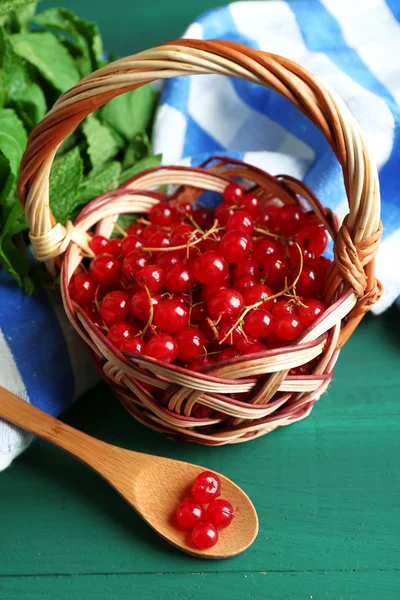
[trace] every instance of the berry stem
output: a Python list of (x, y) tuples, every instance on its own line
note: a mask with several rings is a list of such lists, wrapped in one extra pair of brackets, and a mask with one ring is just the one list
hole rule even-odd
[(222, 229), (218, 227), (218, 222), (219, 221), (215, 220), (213, 226), (200, 237), (196, 240), (190, 242), (190, 235), (188, 243), (183, 245), (166, 247), (156, 248), (141, 247), (139, 250), (147, 252), (168, 252), (186, 249), (188, 249), (197, 245), (202, 241), (220, 229)]
[(149, 317), (147, 322), (141, 334), (142, 340), (147, 330), (152, 323), (153, 319), (154, 311), (153, 304), (150, 292), (147, 286), (144, 286), (144, 291), (145, 289), (148, 298), (149, 304)]
[(128, 237), (128, 233), (116, 222), (114, 224), (114, 228), (124, 237)]

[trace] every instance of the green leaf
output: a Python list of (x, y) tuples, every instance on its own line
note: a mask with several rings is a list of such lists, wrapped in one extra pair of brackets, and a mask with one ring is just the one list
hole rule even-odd
[[(120, 228), (126, 231), (130, 225), (134, 224), (136, 221), (138, 217), (138, 215), (132, 214), (123, 214), (125, 215), (120, 215), (117, 220), (117, 224), (118, 224)], [(116, 237), (120, 235), (120, 233), (116, 228), (112, 233), (111, 237)]]
[(15, 243), (13, 237), (26, 229), (27, 226), (23, 210), (19, 203), (15, 202), (9, 214), (1, 233), (0, 244), (0, 261), (3, 267), (18, 283), (21, 287), (23, 284), (23, 277), (28, 274), (29, 266), (29, 258), (25, 252), (20, 252)]
[(159, 155), (149, 156), (144, 158), (131, 167), (122, 171), (119, 180), (119, 185), (120, 185), (135, 175), (143, 171), (157, 166), (161, 164), (162, 155), (160, 153)]
[(46, 100), (43, 92), (37, 83), (32, 82), (29, 75), (27, 63), (14, 52), (9, 39), (4, 32), (0, 28), (0, 64), (3, 68), (0, 71), (4, 75), (7, 88), (7, 103), (17, 111), (29, 131), (41, 120), (47, 111)]
[(133, 139), (127, 147), (124, 154), (123, 163), (123, 167), (128, 167), (134, 164), (138, 161), (145, 157), (152, 154), (152, 145), (147, 133), (140, 133), (135, 135)]
[(86, 203), (96, 197), (106, 192), (114, 189), (118, 187), (121, 168), (121, 164), (115, 161), (104, 166), (100, 171), (93, 170), (81, 184), (79, 188), (79, 201), (75, 206)]
[(2, 0), (0, 4), (0, 16), (6, 15), (8, 13), (13, 10), (15, 10), (33, 3), (32, 0)]
[(23, 33), (10, 36), (10, 38), (14, 51), (28, 62), (37, 68), (42, 75), (59, 91), (64, 92), (80, 80), (80, 76), (72, 58), (65, 48), (55, 35), (49, 32), (37, 32), (33, 33)]
[(76, 204), (78, 196), (78, 189), (82, 179), (83, 173), (83, 162), (78, 147), (74, 147), (71, 151), (56, 158), (50, 176), (50, 203), (54, 216), (58, 222), (65, 223)]
[(151, 84), (149, 84), (116, 97), (109, 101), (102, 109), (102, 118), (127, 140), (131, 140), (138, 133), (145, 132), (150, 125), (154, 110), (155, 105), (156, 95)]
[(89, 115), (83, 123), (83, 129), (88, 145), (88, 152), (90, 159), (93, 168), (97, 168), (117, 154), (119, 148), (113, 135), (107, 125), (103, 125), (94, 115)]
[[(19, 171), (19, 166), (27, 141), (27, 136), (23, 124), (16, 114), (12, 109), (0, 109), (0, 156), (2, 156), (0, 164), (0, 183), (2, 187), (0, 189), (0, 200), (6, 198), (15, 182)], [(5, 160), (8, 162), (8, 171), (7, 166)]]
[(66, 34), (72, 37), (72, 41), (67, 39), (69, 48), (72, 44), (77, 51), (75, 57), (78, 62), (82, 76), (89, 74), (93, 70), (99, 68), (103, 63), (103, 50), (101, 37), (97, 25), (80, 18), (70, 11), (63, 8), (51, 8), (42, 12), (35, 17), (34, 22), (44, 27), (48, 27), (61, 33)]

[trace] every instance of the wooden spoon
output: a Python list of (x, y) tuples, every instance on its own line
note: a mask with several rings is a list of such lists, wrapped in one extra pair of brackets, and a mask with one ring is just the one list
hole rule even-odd
[(225, 530), (220, 531), (219, 541), (213, 548), (206, 550), (199, 550), (192, 543), (189, 531), (180, 529), (175, 520), (175, 511), (179, 502), (190, 493), (190, 487), (195, 477), (205, 469), (200, 466), (184, 462), (122, 449), (99, 440), (73, 428), (24, 401), (0, 386), (0, 417), (30, 432), (65, 450), (85, 463), (105, 479), (137, 512), (144, 520), (166, 540), (178, 548), (190, 554), (209, 559), (219, 559), (231, 557), (244, 551), (253, 543), (258, 531), (258, 519), (254, 506), (246, 494), (230, 480), (221, 475), (222, 496), (231, 502), (236, 513), (231, 525)]

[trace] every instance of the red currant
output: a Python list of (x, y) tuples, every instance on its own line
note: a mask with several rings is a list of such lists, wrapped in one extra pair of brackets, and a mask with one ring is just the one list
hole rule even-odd
[(157, 232), (161, 230), (160, 229), (159, 227), (155, 225), (149, 225), (144, 228), (141, 238), (145, 241), (143, 242), (148, 242), (152, 235)]
[(245, 276), (241, 278), (234, 281), (234, 285), (233, 286), (235, 290), (236, 290), (244, 296), (246, 292), (246, 290), (256, 284), (256, 282), (254, 278), (250, 276)]
[(211, 297), (212, 296), (216, 294), (220, 291), (224, 289), (228, 289), (229, 286), (224, 284), (220, 284), (215, 286), (205, 287), (203, 288), (202, 297), (204, 302), (208, 302), (208, 301)]
[(112, 344), (118, 349), (119, 349), (124, 340), (129, 338), (134, 337), (137, 332), (135, 328), (130, 324), (126, 322), (120, 322), (115, 324), (108, 330), (107, 337)]
[(257, 266), (255, 262), (251, 259), (247, 259), (235, 265), (232, 271), (232, 276), (233, 280), (240, 279), (243, 277), (248, 276), (255, 277), (257, 273)]
[(222, 499), (218, 498), (210, 503), (206, 511), (206, 520), (210, 523), (214, 525), (218, 530), (228, 527), (231, 523), (234, 517), (234, 510), (232, 505), (229, 501)]
[[(146, 290), (140, 290), (133, 295), (131, 302), (131, 309), (133, 314), (139, 319), (144, 322), (147, 322), (150, 316), (150, 304), (149, 297)], [(162, 297), (157, 294), (153, 293), (151, 296), (151, 301), (154, 312)]]
[(163, 226), (167, 226), (173, 223), (178, 220), (179, 216), (177, 212), (170, 204), (164, 203), (160, 203), (153, 206), (150, 210), (148, 216), (149, 221), (155, 225)]
[(170, 335), (166, 333), (161, 333), (153, 336), (146, 345), (145, 354), (150, 357), (157, 360), (171, 363), (178, 357), (178, 346), (176, 340)]
[(322, 227), (318, 225), (307, 225), (299, 231), (297, 236), (297, 240), (300, 246), (306, 248), (312, 252), (316, 258), (321, 256), (327, 247), (328, 243), (328, 236), (326, 230)]
[(256, 339), (248, 337), (244, 337), (237, 346), (237, 350), (243, 355), (264, 352), (267, 350), (267, 347), (261, 343)]
[(248, 258), (253, 246), (251, 238), (247, 233), (237, 230), (229, 230), (223, 237), (220, 243), (220, 251), (225, 260), (232, 264), (236, 264), (241, 262)]
[(118, 322), (126, 320), (130, 310), (130, 306), (131, 298), (129, 294), (123, 291), (116, 290), (109, 293), (101, 300), (99, 311), (101, 317), (106, 324), (110, 326)]
[(178, 331), (187, 325), (189, 320), (189, 308), (178, 299), (172, 298), (160, 302), (156, 308), (154, 314), (154, 321), (157, 326), (164, 331), (170, 333)]
[(178, 262), (168, 268), (165, 274), (165, 284), (168, 290), (172, 292), (182, 292), (188, 290), (192, 285), (194, 281), (194, 278), (191, 271), (186, 263)]
[(93, 251), (97, 255), (105, 254), (110, 252), (110, 240), (100, 235), (94, 235), (89, 242), (89, 246)]
[(306, 296), (312, 296), (316, 294), (322, 290), (323, 280), (319, 274), (317, 269), (314, 268), (312, 264), (304, 264), (302, 271), (296, 284), (296, 290), (298, 294)]
[(275, 220), (275, 224), (280, 233), (287, 237), (292, 236), (300, 231), (306, 222), (306, 216), (300, 206), (296, 205), (286, 205), (281, 207), (277, 213)]
[[(214, 364), (215, 364), (215, 360), (211, 357), (207, 356), (201, 356), (199, 357), (194, 359), (188, 363), (187, 367), (192, 370), (197, 372), (202, 370)], [(202, 408), (206, 408), (199, 404), (198, 406), (202, 406)], [(193, 414), (193, 409), (192, 412)], [(199, 415), (194, 415), (197, 416)]]
[(97, 285), (90, 275), (86, 273), (79, 273), (74, 275), (71, 279), (69, 286), (69, 292), (71, 297), (77, 304), (81, 304), (90, 303), (94, 299), (96, 291)]
[(122, 251), (122, 240), (119, 238), (114, 238), (109, 241), (109, 253), (115, 256), (117, 256), (121, 255)]
[(244, 322), (243, 329), (245, 333), (251, 336), (256, 337), (261, 337), (270, 335), (274, 329), (273, 324), (272, 314), (264, 309), (258, 309), (252, 311), (245, 317)]
[(224, 350), (218, 355), (218, 361), (221, 362), (230, 360), (239, 357), (240, 355), (236, 348), (228, 348)]
[(143, 242), (142, 241), (138, 236), (130, 235), (129, 235), (122, 240), (121, 245), (121, 253), (125, 256), (131, 252), (132, 252), (143, 246)]
[(193, 273), (196, 280), (204, 285), (208, 286), (217, 285), (225, 278), (229, 271), (228, 264), (222, 256), (218, 252), (209, 251), (202, 255), (193, 262)]
[(257, 265), (263, 264), (267, 257), (271, 257), (283, 259), (285, 252), (285, 248), (283, 244), (279, 239), (273, 238), (265, 238), (267, 239), (262, 239), (256, 242), (252, 256), (252, 258)]
[(264, 281), (270, 285), (275, 286), (278, 284), (284, 284), (285, 278), (287, 277), (289, 270), (288, 262), (284, 259), (275, 258), (274, 256), (268, 256), (263, 262), (260, 268), (262, 269)]
[(147, 265), (137, 272), (135, 277), (137, 282), (141, 288), (147, 287), (150, 292), (154, 292), (159, 290), (163, 286), (164, 282), (164, 272), (161, 268), (156, 265)]
[(145, 227), (145, 226), (139, 223), (137, 223), (130, 225), (127, 229), (127, 234), (130, 235), (141, 237), (144, 231)]
[(235, 346), (244, 338), (244, 334), (240, 326), (237, 324), (229, 334), (227, 338), (226, 336), (231, 329), (235, 323), (235, 321), (228, 321), (223, 323), (219, 329), (219, 334), (220, 340), (224, 340), (224, 343), (228, 345)]
[(303, 327), (299, 319), (295, 315), (287, 313), (281, 316), (275, 322), (275, 334), (280, 338), (284, 340), (292, 340), (298, 336), (302, 332)]
[(244, 301), (246, 306), (251, 306), (263, 299), (263, 303), (257, 308), (267, 309), (265, 310), (271, 310), (274, 300), (269, 298), (273, 295), (272, 291), (267, 285), (257, 284), (247, 289), (244, 297)]
[(292, 266), (298, 266), (300, 263), (300, 253), (304, 263), (312, 262), (315, 258), (313, 252), (307, 248), (299, 246), (298, 244), (293, 241), (289, 241), (287, 249), (289, 260)]
[(193, 215), (193, 219), (198, 226), (205, 231), (209, 229), (212, 225), (214, 220), (212, 211), (204, 208), (199, 208), (194, 211)]
[(193, 306), (190, 315), (190, 320), (192, 324), (196, 325), (200, 325), (204, 321), (207, 316), (207, 311), (204, 302), (203, 302)]
[(221, 487), (221, 482), (218, 475), (210, 471), (203, 471), (194, 480), (191, 490), (192, 495), (195, 500), (201, 503), (208, 503), (215, 499), (219, 496)]
[(235, 211), (233, 207), (223, 203), (223, 204), (218, 205), (215, 210), (215, 218), (218, 222), (220, 226), (224, 227), (228, 221), (229, 217), (235, 213)]
[(81, 305), (81, 307), (84, 312), (89, 319), (95, 326), (100, 327), (103, 325), (98, 311), (94, 305), (93, 303), (89, 303)]
[(163, 252), (159, 253), (156, 259), (156, 264), (162, 268), (165, 271), (171, 266), (179, 262), (182, 262), (184, 255), (184, 251), (180, 250), (175, 250), (177, 251)]
[(150, 264), (151, 260), (149, 253), (140, 251), (141, 250), (135, 250), (126, 255), (123, 260), (122, 267), (122, 271), (125, 276), (129, 279), (133, 279), (138, 271)]
[(207, 344), (207, 340), (203, 332), (199, 329), (193, 326), (189, 326), (182, 329), (175, 334), (175, 338), (178, 348), (178, 357), (182, 362), (187, 363), (203, 354)]
[(121, 265), (117, 258), (113, 256), (104, 254), (96, 256), (90, 263), (89, 272), (92, 278), (98, 283), (104, 286), (109, 286), (114, 285), (119, 282)]
[(124, 353), (145, 354), (145, 343), (142, 338), (138, 337), (131, 337), (126, 339), (121, 343), (120, 347), (120, 351)]
[(151, 248), (166, 248), (170, 246), (171, 245), (170, 238), (169, 234), (161, 230), (156, 232), (149, 238), (149, 239), (147, 243), (148, 247)]
[(296, 309), (297, 316), (305, 328), (313, 323), (326, 309), (326, 308), (323, 302), (315, 298), (302, 298), (301, 302)]
[(181, 502), (176, 511), (176, 517), (178, 524), (182, 527), (186, 529), (192, 529), (198, 524), (204, 521), (205, 511), (202, 505), (189, 498), (187, 498)]
[(171, 233), (171, 246), (177, 246), (187, 244), (188, 241), (196, 239), (198, 236), (198, 232), (194, 234), (196, 232), (195, 228), (191, 225), (187, 223), (180, 223), (174, 227)]
[(241, 187), (234, 183), (230, 183), (225, 189), (222, 195), (224, 203), (231, 205), (238, 204), (240, 200), (244, 197), (245, 193)]
[(287, 300), (277, 300), (272, 307), (272, 315), (275, 319), (279, 319), (281, 316), (294, 313), (295, 305), (293, 301)]
[(258, 197), (254, 194), (248, 192), (240, 201), (239, 199), (239, 204), (242, 209), (250, 214), (254, 218), (259, 214), (260, 210), (260, 201)]
[(274, 231), (275, 229), (275, 220), (271, 213), (269, 212), (265, 212), (265, 211), (260, 214), (257, 215), (255, 221), (256, 226), (261, 228), (261, 227), (265, 228), (270, 231)]
[(222, 322), (230, 319), (235, 319), (239, 314), (244, 304), (243, 296), (235, 290), (231, 289), (223, 289), (214, 295), (212, 295), (208, 301), (207, 305), (210, 317), (214, 320), (220, 319)]
[(240, 210), (231, 215), (228, 220), (226, 226), (226, 231), (242, 231), (246, 233), (250, 236), (252, 235), (254, 228), (254, 221), (251, 215), (247, 211)]
[(192, 540), (195, 546), (196, 546), (200, 549), (208, 549), (212, 547), (217, 543), (218, 539), (218, 532), (214, 525), (204, 522), (202, 522), (195, 526), (192, 532)]

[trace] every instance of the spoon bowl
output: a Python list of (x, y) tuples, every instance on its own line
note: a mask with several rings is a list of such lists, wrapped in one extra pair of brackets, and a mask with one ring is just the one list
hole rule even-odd
[(217, 559), (227, 558), (241, 553), (251, 545), (258, 533), (258, 518), (253, 504), (243, 490), (227, 478), (220, 474), (222, 497), (230, 501), (235, 511), (235, 517), (229, 527), (220, 531), (218, 543), (212, 548), (204, 550), (196, 547), (191, 540), (191, 532), (179, 527), (175, 518), (175, 512), (178, 505), (185, 497), (189, 496), (192, 484), (197, 475), (207, 468), (185, 462), (126, 450), (101, 441), (71, 427), (24, 401), (0, 386), (0, 417), (40, 437), (65, 450), (88, 465), (104, 478), (157, 533), (167, 541), (186, 553), (202, 558)]

